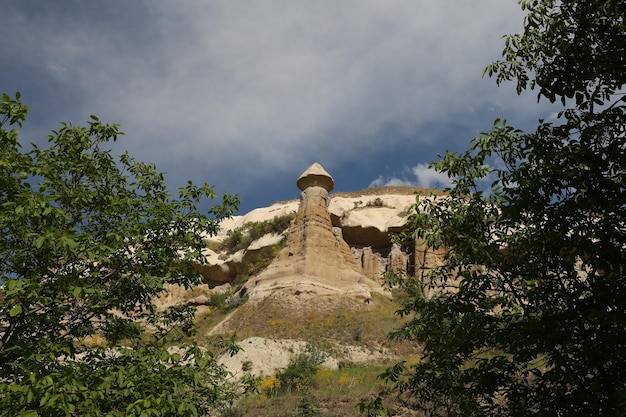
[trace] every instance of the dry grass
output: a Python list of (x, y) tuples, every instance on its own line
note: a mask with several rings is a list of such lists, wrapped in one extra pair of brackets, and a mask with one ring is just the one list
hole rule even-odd
[[(349, 345), (362, 347), (375, 353), (377, 357), (382, 358), (388, 353), (391, 358), (414, 355), (420, 353), (420, 348), (413, 343), (389, 340), (388, 334), (402, 325), (403, 320), (395, 314), (400, 305), (380, 295), (374, 296), (368, 305), (348, 297), (336, 296), (311, 299), (296, 299), (274, 295), (258, 301), (245, 303), (232, 312), (226, 323), (222, 324), (223, 334), (229, 335), (235, 333), (240, 340), (254, 336), (275, 339), (291, 339), (300, 340), (323, 346)], [(206, 334), (227, 315), (214, 312), (198, 321), (199, 334)]]
[[(367, 402), (375, 397), (385, 387), (384, 383), (379, 377), (386, 368), (381, 366), (361, 366), (356, 368), (331, 371), (321, 368), (312, 382), (312, 387), (307, 391), (268, 397), (263, 395), (251, 396), (245, 398), (234, 407), (231, 412), (232, 417), (254, 416), (259, 417), (295, 416), (298, 405), (305, 396), (323, 417), (363, 417), (357, 407), (360, 402)], [(396, 417), (424, 417), (423, 413), (413, 410), (406, 409), (393, 395), (385, 399), (386, 406), (396, 410)]]
[[(378, 376), (385, 370), (384, 366), (358, 365), (340, 368), (339, 370), (331, 370), (323, 367), (318, 369), (307, 388), (299, 391), (269, 395), (262, 389), (259, 395), (247, 397), (235, 407), (236, 415), (273, 416), (293, 416), (299, 403), (305, 395), (311, 404), (325, 416), (359, 416), (356, 406), (361, 401), (365, 401), (383, 388), (383, 382)], [(268, 377), (264, 381), (270, 381), (273, 377)]]
[[(257, 302), (248, 302), (233, 310), (224, 331), (227, 336), (235, 332), (239, 341), (253, 336), (277, 339), (293, 339), (306, 341), (331, 353), (340, 361), (340, 367), (336, 371), (321, 367), (313, 378), (307, 391), (268, 395), (262, 391), (258, 394), (243, 398), (227, 415), (232, 417), (243, 416), (294, 416), (299, 403), (305, 395), (324, 416), (361, 416), (357, 408), (358, 403), (372, 398), (385, 386), (379, 376), (387, 368), (402, 358), (414, 362), (421, 353), (421, 347), (414, 342), (390, 341), (386, 336), (402, 324), (402, 319), (394, 313), (399, 307), (398, 303), (376, 294), (368, 305), (346, 296), (339, 296), (296, 299), (292, 296), (275, 294)], [(376, 359), (368, 363), (358, 363), (343, 359), (337, 350), (337, 345), (361, 347), (365, 350), (377, 353)], [(201, 334), (205, 334), (227, 315), (214, 310), (197, 323)], [(401, 414), (411, 416), (416, 414)]]
[(446, 195), (445, 191), (433, 188), (427, 188), (403, 186), (384, 186), (382, 187), (374, 187), (354, 192), (336, 192), (331, 194), (331, 197), (337, 197), (354, 198), (362, 196), (396, 195), (412, 195), (416, 194), (423, 195), (430, 195), (432, 194), (438, 196)]

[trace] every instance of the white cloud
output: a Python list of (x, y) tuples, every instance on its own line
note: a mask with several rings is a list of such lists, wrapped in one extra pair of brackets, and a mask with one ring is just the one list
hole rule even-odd
[(416, 186), (415, 183), (405, 179), (393, 178), (388, 178), (383, 176), (379, 176), (379, 177), (372, 181), (369, 185), (369, 187), (393, 186)]
[(380, 176), (371, 182), (369, 186), (371, 187), (386, 186), (412, 186), (426, 188), (445, 188), (451, 186), (452, 182), (448, 175), (444, 173), (438, 172), (432, 168), (429, 168), (427, 164), (419, 163), (412, 168), (405, 170), (403, 178)]
[(419, 187), (448, 187), (452, 184), (451, 180), (446, 173), (439, 172), (429, 167), (425, 164), (420, 163), (411, 169), (416, 178), (416, 182)]

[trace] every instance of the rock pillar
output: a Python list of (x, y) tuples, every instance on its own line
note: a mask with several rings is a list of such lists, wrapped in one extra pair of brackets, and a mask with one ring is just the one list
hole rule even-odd
[(300, 204), (296, 217), (291, 224), (286, 245), (266, 270), (251, 278), (245, 289), (250, 299), (258, 299), (277, 291), (289, 292), (295, 295), (319, 295), (346, 294), (368, 301), (372, 292), (383, 292), (382, 287), (364, 275), (360, 266), (354, 258), (348, 245), (333, 229), (328, 208), (330, 201), (329, 193), (334, 187), (334, 181), (321, 165), (314, 163), (297, 179), (297, 186), (301, 189)]
[(435, 268), (443, 265), (448, 251), (444, 248), (434, 249), (428, 246), (424, 240), (420, 238), (416, 238), (415, 243), (415, 250), (414, 254), (415, 262), (415, 271), (416, 277), (420, 280), (425, 297), (430, 298), (433, 294), (430, 285), (430, 271)]

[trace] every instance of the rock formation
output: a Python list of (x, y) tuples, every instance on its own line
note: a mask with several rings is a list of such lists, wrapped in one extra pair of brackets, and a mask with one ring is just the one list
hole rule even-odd
[[(429, 191), (411, 187), (379, 187), (354, 192), (332, 194), (328, 209), (334, 230), (351, 248), (353, 255), (368, 277), (380, 280), (386, 271), (413, 271), (413, 254), (403, 253), (391, 240), (390, 234), (401, 232), (406, 226), (407, 218), (411, 205), (415, 203), (415, 193)], [(299, 207), (299, 200), (277, 202), (271, 206), (257, 208), (245, 214), (226, 219), (220, 225), (220, 233), (216, 236), (207, 236), (206, 240), (213, 246), (214, 250), (207, 248), (204, 252), (207, 258), (207, 264), (197, 266), (197, 270), (203, 275), (205, 283), (212, 287), (235, 281), (237, 277), (247, 273), (247, 267), (254, 262), (257, 253), (261, 253), (266, 247), (279, 244), (284, 235), (274, 235), (272, 240), (263, 237), (246, 248), (233, 252), (226, 248), (220, 248), (220, 243), (227, 239), (231, 231), (242, 228), (246, 223), (258, 223), (272, 220), (279, 217), (296, 213)]]
[(278, 291), (287, 292), (294, 295), (323, 295), (340, 294), (349, 295), (362, 300), (369, 300), (372, 292), (383, 292), (382, 287), (363, 273), (361, 266), (354, 257), (348, 245), (334, 229), (328, 209), (330, 201), (329, 193), (334, 187), (334, 181), (321, 165), (314, 163), (297, 179), (297, 186), (301, 189), (300, 203), (296, 216), (291, 225), (286, 245), (266, 270), (251, 279), (241, 291), (239, 295), (246, 295), (251, 299), (259, 299)]
[(423, 293), (426, 298), (430, 298), (434, 294), (430, 286), (430, 279), (429, 275), (431, 270), (445, 264), (448, 253), (446, 248), (439, 248), (435, 249), (428, 246), (424, 240), (416, 237), (414, 257), (415, 261), (415, 277), (421, 282)]

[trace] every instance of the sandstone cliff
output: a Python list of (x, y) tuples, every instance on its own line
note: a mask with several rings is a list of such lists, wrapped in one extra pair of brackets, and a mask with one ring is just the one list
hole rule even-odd
[[(309, 341), (325, 344), (329, 351), (329, 362), (323, 366), (331, 368), (339, 363), (372, 363), (415, 354), (420, 346), (386, 340), (387, 333), (400, 324), (401, 319), (395, 315), (397, 306), (380, 284), (385, 271), (408, 271), (422, 278), (422, 272), (438, 262), (440, 255), (417, 241), (414, 253), (405, 253), (391, 241), (391, 234), (402, 230), (406, 225), (411, 205), (415, 203), (416, 194), (429, 195), (430, 191), (406, 187), (385, 187), (350, 193), (330, 193), (335, 185), (332, 177), (317, 163), (306, 170), (295, 183), (301, 191), (300, 199), (277, 203), (224, 221), (219, 236), (206, 239), (211, 248), (206, 251), (210, 264), (198, 266), (206, 284), (192, 289), (170, 288), (159, 302), (162, 308), (181, 303), (189, 303), (198, 306), (196, 321), (200, 335), (204, 337), (236, 334), (244, 338), (241, 342), (244, 350), (233, 357), (224, 356), (219, 359), (236, 375), (241, 375), (243, 367), (257, 375), (269, 375), (276, 369), (284, 368), (291, 358)], [(220, 308), (217, 302), (231, 296)]]
[[(218, 236), (212, 239), (214, 249), (206, 251), (209, 264), (199, 268), (207, 284), (212, 287), (244, 280), (249, 266), (263, 250), (271, 247), (279, 249), (287, 244), (284, 239), (291, 240), (290, 245), (300, 246), (298, 250), (279, 254), (281, 258), (291, 258), (293, 266), (269, 266), (272, 274), (284, 276), (309, 268), (326, 269), (328, 277), (339, 270), (346, 271), (353, 270), (365, 276), (366, 287), (372, 287), (372, 282), (379, 283), (386, 271), (409, 271), (413, 273), (416, 260), (419, 268), (424, 266), (424, 253), (405, 253), (391, 242), (391, 234), (402, 231), (406, 224), (410, 206), (415, 203), (416, 193), (427, 195), (435, 190), (427, 190), (409, 187), (384, 187), (368, 189), (358, 192), (329, 194), (322, 186), (322, 194), (317, 186), (313, 190), (303, 191), (301, 199), (275, 203), (269, 207), (259, 208), (244, 215), (225, 220)], [(233, 232), (240, 229), (245, 225), (270, 221), (297, 212), (299, 213), (290, 228), (282, 233), (273, 233), (261, 236), (250, 243), (247, 247), (233, 251), (218, 246)], [(312, 253), (325, 253), (323, 261), (305, 261)], [(267, 271), (263, 276), (251, 278), (268, 286), (270, 282)], [(308, 204), (298, 212), (304, 200), (309, 198), (323, 204)], [(305, 213), (318, 221), (304, 220)], [(436, 255), (428, 254), (430, 261), (435, 261)], [(344, 256), (351, 252), (352, 259)], [(306, 235), (308, 243), (303, 243)], [(316, 289), (321, 291), (323, 284)], [(321, 208), (326, 203), (327, 209)], [(341, 257), (334, 256), (341, 252)]]
[(251, 279), (242, 290), (251, 299), (258, 299), (277, 291), (286, 291), (294, 295), (325, 295), (340, 294), (353, 296), (368, 301), (372, 292), (383, 292), (382, 285), (366, 276), (342, 236), (333, 229), (330, 213), (328, 209), (330, 200), (329, 193), (334, 187), (333, 178), (317, 163), (310, 166), (298, 179), (297, 184), (302, 191), (298, 210), (295, 218), (291, 224), (286, 244), (267, 269)]

